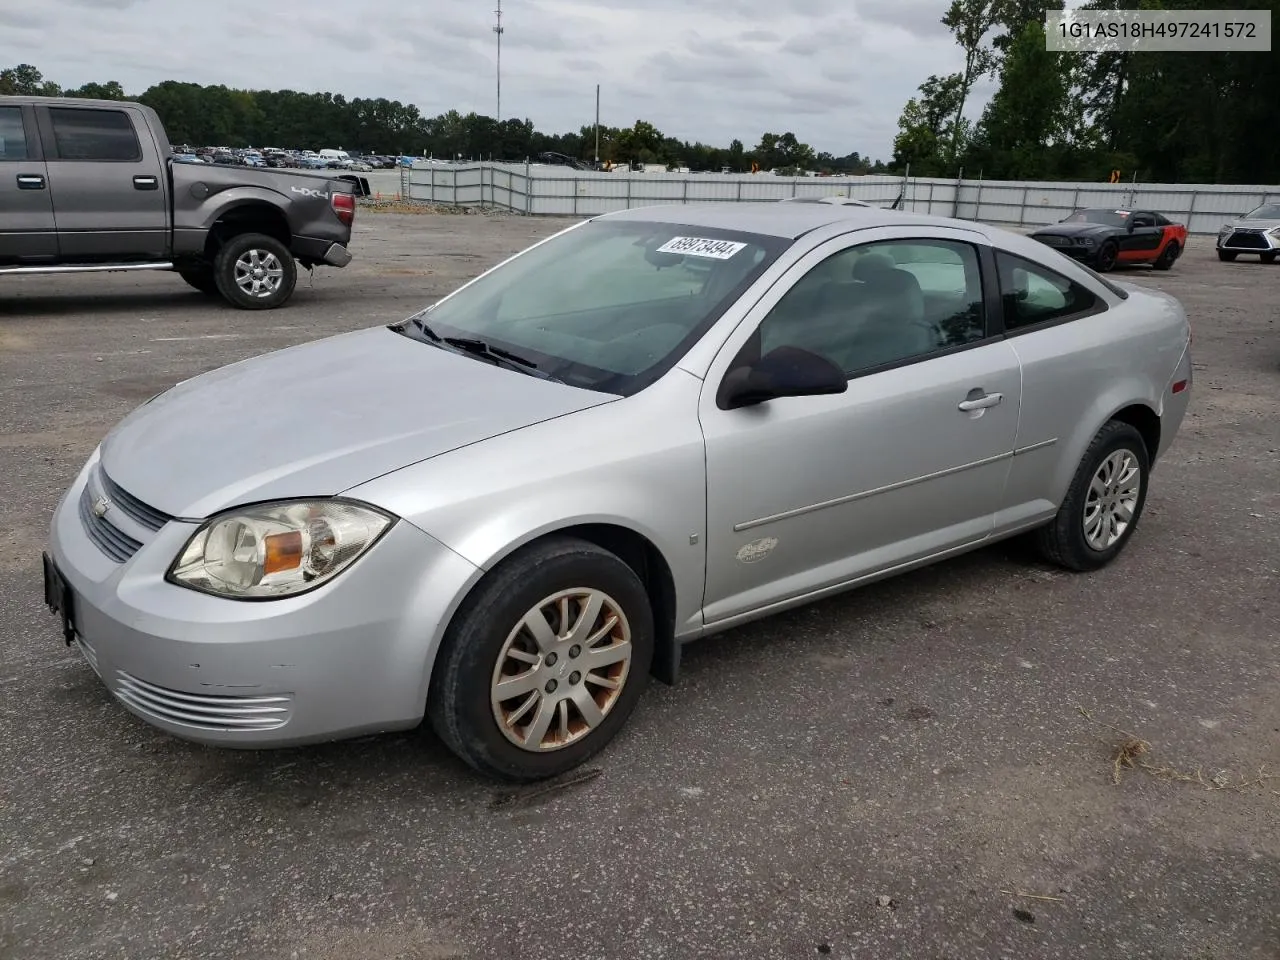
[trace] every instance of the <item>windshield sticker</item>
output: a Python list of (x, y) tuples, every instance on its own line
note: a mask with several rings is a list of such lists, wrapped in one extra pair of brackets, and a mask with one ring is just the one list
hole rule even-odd
[(668, 253), (722, 260), (729, 260), (748, 245), (740, 242), (688, 237), (674, 237), (657, 249), (657, 253)]

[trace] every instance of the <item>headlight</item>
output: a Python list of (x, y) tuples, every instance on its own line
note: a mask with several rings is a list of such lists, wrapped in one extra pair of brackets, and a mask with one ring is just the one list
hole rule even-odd
[(1224, 224), (1220, 227), (1219, 234), (1220, 236), (1225, 235), (1232, 232), (1233, 228), (1231, 224)]
[(168, 572), (169, 581), (202, 592), (235, 599), (270, 599), (303, 593), (330, 580), (364, 554), (394, 522), (394, 518), (369, 506), (341, 500), (283, 502), (235, 509), (206, 521), (194, 534)]

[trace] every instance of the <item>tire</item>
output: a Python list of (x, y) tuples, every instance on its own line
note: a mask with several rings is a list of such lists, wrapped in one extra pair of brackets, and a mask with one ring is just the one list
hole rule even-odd
[(1118, 254), (1118, 247), (1114, 241), (1106, 241), (1099, 250), (1095, 258), (1095, 268), (1100, 273), (1110, 272), (1116, 265)]
[(1170, 269), (1180, 254), (1180, 248), (1176, 240), (1169, 243), (1154, 262), (1152, 267), (1156, 270), (1166, 271)]
[(1260, 254), (1260, 261), (1265, 264), (1270, 264), (1275, 262), (1277, 258), (1277, 252), (1272, 251), (1270, 252), (1265, 252)]
[(1217, 252), (1219, 260), (1226, 262), (1235, 261), (1237, 256), (1237, 252), (1219, 249)]
[[(1102, 427), (1086, 451), (1054, 520), (1036, 532), (1035, 543), (1038, 551), (1046, 560), (1070, 570), (1080, 572), (1098, 569), (1112, 562), (1121, 552), (1138, 526), (1146, 500), (1150, 473), (1150, 455), (1141, 434), (1131, 425), (1118, 421), (1110, 421)], [(1130, 519), (1113, 541), (1091, 543), (1086, 534), (1086, 518), (1091, 515), (1095, 494), (1091, 489), (1095, 479), (1103, 476), (1104, 465), (1129, 464), (1136, 470), (1137, 491), (1128, 506)], [(1108, 490), (1129, 489), (1133, 484), (1124, 482), (1125, 470), (1122, 466)], [(1108, 517), (1115, 514), (1104, 506), (1100, 510), (1104, 529)], [(1118, 481), (1124, 484), (1118, 488), (1114, 485)]]
[[(219, 293), (232, 305), (241, 309), (272, 309), (280, 306), (290, 298), (296, 284), (297, 265), (291, 253), (278, 239), (262, 234), (248, 233), (234, 236), (219, 249), (214, 261), (214, 275)], [(248, 272), (255, 268), (254, 256), (266, 273), (259, 278)], [(266, 285), (255, 294), (251, 288), (255, 282)]]
[(217, 296), (221, 295), (214, 276), (213, 269), (210, 265), (209, 267), (190, 267), (179, 269), (179, 274), (185, 282), (195, 289), (207, 295)]
[[(485, 577), (463, 603), (447, 631), (433, 669), (426, 710), (431, 725), (447, 746), (471, 767), (488, 777), (511, 782), (530, 782), (553, 777), (577, 767), (609, 743), (625, 723), (647, 685), (654, 649), (654, 629), (651, 602), (637, 574), (616, 555), (585, 541), (565, 537), (545, 540), (508, 558)], [(575, 637), (561, 626), (559, 594), (593, 594), (605, 604), (592, 625), (607, 623), (609, 610), (620, 617), (611, 634), (597, 641), (594, 649), (619, 648), (629, 639), (630, 658), (584, 670), (573, 669), (587, 663), (586, 631)], [(540, 645), (522, 622), (541, 609), (550, 612), (541, 619), (551, 628)], [(502, 678), (525, 680), (498, 704), (494, 685)], [(593, 726), (577, 703), (593, 701), (599, 714)], [(584, 607), (570, 599), (568, 621), (575, 621)], [(620, 685), (612, 690), (591, 679), (598, 676)], [(500, 716), (506, 719), (510, 735), (500, 725)], [(505, 655), (509, 647), (517, 650), (518, 657)], [(543, 718), (543, 735), (534, 727)], [(570, 737), (562, 740), (566, 721)]]

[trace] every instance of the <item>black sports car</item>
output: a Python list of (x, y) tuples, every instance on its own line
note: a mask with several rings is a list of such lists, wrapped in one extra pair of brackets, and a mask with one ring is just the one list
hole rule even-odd
[(1168, 270), (1186, 247), (1187, 230), (1185, 225), (1176, 223), (1153, 211), (1101, 208), (1079, 209), (1060, 222), (1039, 228), (1031, 234), (1032, 238), (1068, 256), (1087, 263), (1100, 272), (1110, 271), (1118, 264), (1149, 263), (1156, 269)]

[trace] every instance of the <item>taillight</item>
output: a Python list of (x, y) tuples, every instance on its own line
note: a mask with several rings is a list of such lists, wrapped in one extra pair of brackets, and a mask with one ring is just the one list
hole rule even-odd
[(344, 225), (351, 226), (355, 217), (356, 203), (354, 194), (340, 193), (333, 193), (331, 197), (331, 205), (338, 218)]

